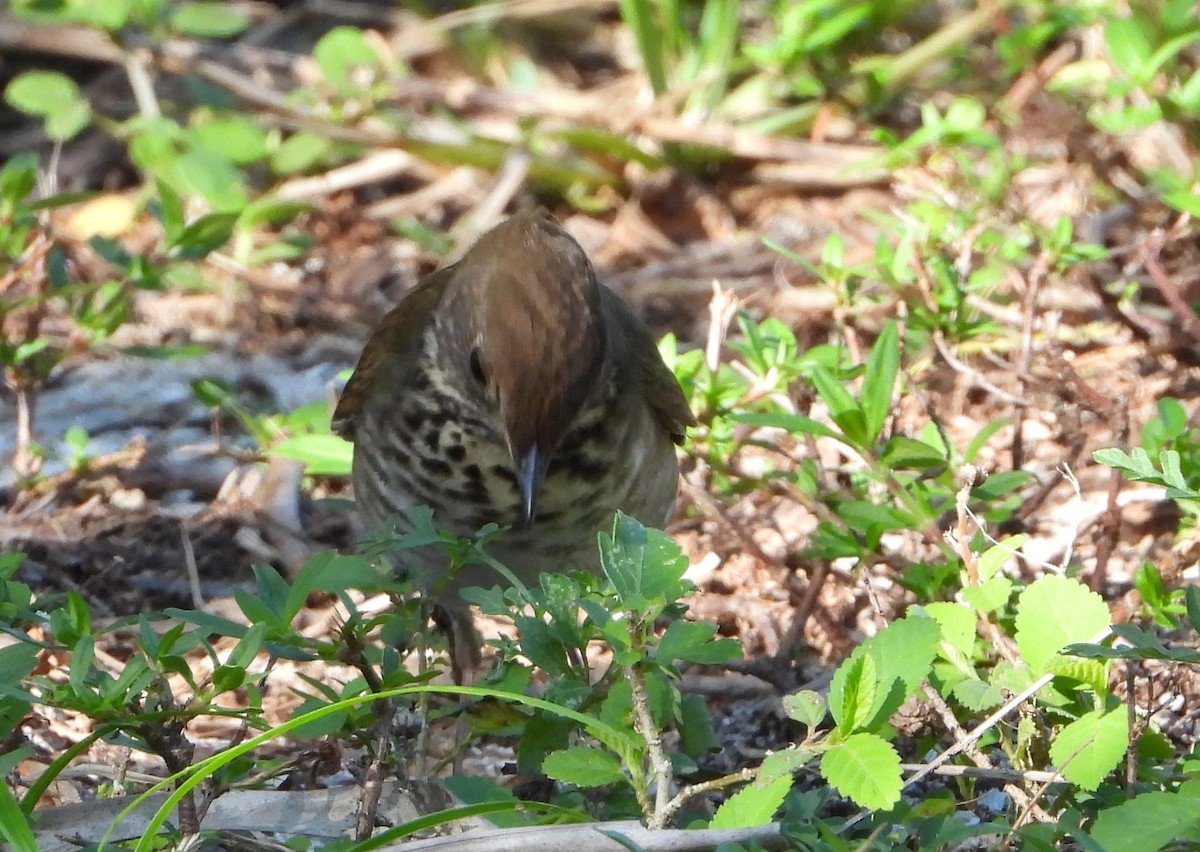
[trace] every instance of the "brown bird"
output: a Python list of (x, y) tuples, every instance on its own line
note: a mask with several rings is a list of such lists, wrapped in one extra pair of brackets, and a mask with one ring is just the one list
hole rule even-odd
[[(465, 537), (491, 521), (508, 527), (487, 549), (526, 584), (536, 584), (540, 573), (599, 567), (596, 534), (619, 509), (650, 526), (664, 525), (675, 503), (678, 473), (674, 446), (695, 421), (677, 380), (662, 361), (650, 332), (615, 293), (598, 283), (592, 266), (579, 244), (545, 213), (520, 213), (487, 232), (458, 262), (434, 273), (405, 295), (370, 338), (333, 414), (334, 429), (354, 443), (353, 482), (360, 513), (369, 527), (381, 528), (395, 518), (398, 531), (406, 531), (405, 509), (429, 505), (436, 526)], [(441, 547), (424, 547), (400, 552), (396, 558), (440, 608), (456, 675), (478, 668), (480, 642), (459, 588), (494, 585), (501, 577), (487, 566), (468, 565), (447, 579), (447, 556)]]

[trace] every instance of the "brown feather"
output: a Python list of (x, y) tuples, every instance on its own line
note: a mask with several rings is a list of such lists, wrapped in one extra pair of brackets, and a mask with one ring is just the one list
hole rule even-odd
[(392, 310), (387, 313), (366, 343), (354, 371), (343, 390), (332, 418), (332, 429), (348, 440), (353, 440), (356, 422), (381, 373), (389, 373), (402, 380), (403, 372), (414, 368), (420, 349), (422, 336), (452, 279), (454, 267), (447, 267), (428, 276), (402, 298)]

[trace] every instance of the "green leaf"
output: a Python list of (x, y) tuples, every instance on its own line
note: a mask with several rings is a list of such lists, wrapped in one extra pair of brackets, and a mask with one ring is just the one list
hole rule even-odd
[(214, 250), (224, 245), (232, 237), (233, 228), (237, 220), (237, 213), (212, 213), (203, 216), (188, 224), (172, 244), (174, 255), (182, 259), (201, 259)]
[(1056, 575), (1049, 575), (1039, 579), (1026, 588), (1018, 598), (1015, 625), (1018, 651), (1035, 675), (1044, 673), (1051, 658), (1070, 643), (1091, 641), (1112, 622), (1110, 613), (1102, 598), (1077, 581)]
[(999, 688), (976, 677), (969, 677), (954, 685), (952, 692), (956, 699), (967, 709), (977, 713), (999, 705), (1004, 699), (1004, 694)]
[(836, 671), (830, 685), (829, 708), (841, 735), (846, 736), (861, 728), (870, 716), (877, 693), (878, 683), (875, 660), (861, 645)]
[(782, 412), (741, 412), (731, 415), (731, 420), (753, 426), (783, 429), (793, 435), (810, 434), (817, 437), (827, 437), (841, 440), (842, 436), (821, 422), (808, 417)]
[(763, 760), (758, 769), (754, 784), (756, 788), (765, 786), (774, 782), (781, 777), (789, 778), (802, 769), (812, 760), (815, 754), (812, 750), (799, 747), (790, 747), (768, 755)]
[(1018, 558), (1019, 551), (1029, 538), (1025, 533), (1003, 538), (983, 552), (977, 560), (977, 567), (978, 575), (981, 581), (986, 581), (996, 576), (1007, 560)]
[(1007, 577), (996, 576), (977, 587), (964, 587), (961, 592), (963, 600), (981, 613), (988, 613), (997, 611), (1006, 605), (1014, 587), (1014, 582)]
[(0, 837), (4, 837), (8, 848), (15, 852), (38, 852), (38, 844), (29, 822), (29, 818), (22, 810), (20, 806), (10, 792), (7, 784), (0, 784)]
[(816, 391), (829, 410), (831, 419), (837, 424), (842, 431), (844, 440), (859, 448), (866, 448), (869, 443), (865, 414), (862, 409), (842, 384), (825, 368), (818, 366), (813, 369), (811, 378)]
[(770, 823), (776, 811), (782, 804), (792, 785), (790, 774), (780, 776), (762, 786), (756, 785), (748, 786), (727, 799), (718, 809), (709, 824), (709, 829), (727, 829), (750, 828)]
[(63, 141), (71, 138), (87, 125), (91, 118), (91, 107), (81, 94), (77, 85), (70, 77), (56, 71), (30, 71), (19, 75), (11, 81), (5, 91), (5, 100), (18, 111), (45, 118), (47, 135), (54, 140)]
[(902, 780), (899, 756), (889, 742), (874, 734), (857, 732), (825, 753), (821, 762), (821, 774), (842, 793), (863, 807), (873, 810), (884, 810), (899, 802)]
[(247, 200), (243, 175), (227, 160), (204, 148), (196, 147), (176, 157), (170, 166), (171, 172), (182, 187), (190, 193), (206, 200), (217, 213), (238, 213), (246, 206)]
[(326, 80), (330, 83), (342, 94), (353, 94), (358, 87), (351, 73), (355, 67), (379, 65), (379, 60), (363, 32), (358, 29), (347, 26), (337, 26), (322, 36), (313, 49), (313, 57)]
[(974, 647), (976, 618), (972, 610), (959, 604), (948, 602), (933, 602), (924, 606), (923, 610), (938, 623), (941, 633), (941, 644), (956, 650), (961, 657), (969, 660)]
[(827, 711), (827, 703), (820, 693), (810, 690), (803, 690), (784, 696), (782, 701), (785, 711), (790, 718), (805, 725), (810, 729), (815, 729), (823, 720)]
[(681, 581), (688, 563), (673, 540), (660, 531), (646, 528), (635, 519), (619, 511), (615, 517), (611, 535), (602, 532), (599, 537), (602, 569), (613, 584), (624, 606), (632, 610), (641, 610), (654, 603), (675, 601), (685, 593), (686, 585)]
[(322, 476), (345, 476), (350, 473), (353, 445), (335, 434), (302, 434), (285, 439), (270, 449), (268, 454), (292, 458), (304, 462), (308, 474)]
[(893, 623), (878, 634), (865, 640), (862, 646), (875, 659), (879, 683), (879, 690), (865, 726), (871, 730), (883, 725), (900, 706), (907, 697), (915, 692), (929, 675), (940, 635), (940, 627), (933, 619), (910, 615)]
[(653, 658), (664, 665), (669, 665), (677, 660), (702, 664), (722, 664), (742, 657), (740, 643), (732, 639), (713, 640), (717, 630), (716, 624), (678, 620), (671, 623), (663, 634), (653, 654)]
[(942, 469), (948, 465), (948, 458), (940, 449), (906, 436), (894, 436), (885, 444), (879, 460), (881, 464), (890, 469), (912, 469), (924, 471)]
[(290, 175), (311, 169), (322, 163), (332, 150), (332, 142), (326, 137), (310, 132), (302, 131), (294, 134), (285, 139), (271, 157), (271, 168), (278, 175)]
[(25, 151), (13, 155), (0, 170), (0, 197), (7, 207), (14, 207), (31, 193), (36, 185), (39, 162), (37, 155), (33, 152)]
[(192, 129), (189, 134), (196, 143), (224, 160), (237, 165), (244, 165), (256, 162), (265, 158), (268, 152), (267, 135), (263, 128), (246, 116), (231, 116), (216, 119)]
[(1195, 584), (1191, 584), (1186, 587), (1185, 593), (1186, 609), (1188, 620), (1193, 629), (1200, 632), (1200, 585)]
[(249, 27), (251, 20), (247, 10), (238, 5), (224, 2), (185, 2), (174, 7), (170, 16), (170, 27), (181, 34), (204, 38), (228, 38), (239, 34)]
[(570, 783), (583, 788), (596, 787), (625, 782), (626, 778), (623, 768), (616, 758), (607, 752), (592, 748), (576, 747), (552, 752), (548, 754), (542, 764), (542, 771), (551, 778), (562, 783)]
[(1108, 693), (1108, 666), (1094, 659), (1081, 659), (1077, 657), (1059, 655), (1051, 658), (1046, 664), (1046, 672), (1058, 677), (1066, 677), (1089, 686), (1096, 694), (1102, 696)]
[(90, 123), (92, 116), (91, 106), (87, 101), (80, 99), (46, 116), (45, 128), (47, 136), (53, 140), (62, 142), (73, 138)]
[(12, 107), (27, 114), (44, 117), (69, 107), (81, 98), (80, 91), (74, 80), (62, 73), (54, 71), (27, 71), (13, 78), (5, 90), (5, 99)]
[(1062, 775), (1069, 781), (1085, 790), (1095, 791), (1105, 777), (1120, 765), (1128, 744), (1127, 715), (1123, 707), (1113, 711), (1093, 711), (1064, 727), (1055, 738), (1050, 750), (1051, 759)]
[(899, 367), (900, 353), (898, 328), (894, 322), (889, 322), (883, 328), (871, 351), (866, 364), (861, 393), (861, 407), (865, 420), (868, 442), (873, 443), (878, 437), (891, 407)]
[(1107, 850), (1159, 850), (1175, 839), (1188, 840), (1195, 844), (1200, 838), (1200, 797), (1162, 791), (1150, 791), (1126, 800), (1099, 813), (1090, 833), (1091, 838)]

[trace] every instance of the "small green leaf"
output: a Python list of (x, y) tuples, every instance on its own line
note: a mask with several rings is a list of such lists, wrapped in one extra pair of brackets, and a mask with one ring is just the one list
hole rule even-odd
[(714, 639), (717, 629), (716, 624), (678, 620), (667, 626), (654, 652), (653, 658), (662, 664), (669, 665), (675, 661), (683, 661), (701, 664), (722, 664), (742, 657), (740, 643), (731, 639)]
[(863, 410), (846, 389), (827, 369), (818, 366), (813, 369), (811, 378), (816, 391), (829, 410), (830, 416), (843, 432), (843, 439), (857, 447), (864, 448), (869, 444), (867, 424)]
[(942, 451), (923, 442), (904, 436), (892, 436), (885, 445), (880, 456), (880, 463), (890, 469), (912, 469), (924, 471), (944, 469), (948, 464), (948, 459)]
[(1004, 694), (999, 688), (976, 677), (968, 677), (955, 685), (952, 690), (955, 697), (966, 708), (974, 712), (981, 712), (999, 705), (1004, 699)]
[(977, 569), (980, 580), (985, 582), (996, 576), (1007, 560), (1018, 558), (1020, 549), (1030, 537), (1025, 534), (1018, 534), (1000, 540), (981, 554), (977, 562)]
[(552, 752), (548, 754), (542, 764), (542, 771), (551, 778), (562, 783), (570, 783), (583, 788), (597, 787), (624, 782), (626, 778), (624, 771), (617, 759), (607, 752), (592, 748), (576, 747)]
[(332, 150), (332, 143), (328, 138), (314, 133), (301, 131), (292, 135), (283, 141), (271, 156), (271, 168), (278, 175), (290, 175), (311, 169), (322, 163)]
[(353, 445), (340, 437), (332, 434), (303, 434), (287, 438), (270, 449), (268, 454), (297, 459), (305, 464), (307, 473), (319, 476), (345, 476), (350, 474)]
[(326, 80), (343, 94), (352, 94), (357, 87), (352, 75), (353, 68), (379, 65), (379, 60), (363, 32), (358, 29), (347, 26), (337, 26), (322, 36), (313, 49), (313, 56)]
[(1108, 850), (1160, 850), (1176, 839), (1189, 840), (1193, 844), (1200, 840), (1200, 797), (1163, 791), (1151, 791), (1137, 795), (1099, 813), (1090, 833), (1092, 839)]
[(997, 611), (1006, 605), (1014, 587), (1014, 582), (1005, 576), (996, 576), (977, 587), (966, 587), (962, 589), (963, 600), (981, 613), (989, 613)]
[(244, 165), (256, 162), (265, 158), (268, 152), (267, 135), (263, 128), (246, 116), (232, 116), (215, 119), (192, 129), (189, 134), (194, 142), (235, 165)]
[(646, 528), (635, 519), (622, 513), (616, 514), (611, 535), (602, 532), (599, 537), (602, 569), (615, 588), (624, 605), (633, 610), (641, 610), (649, 605), (676, 600), (684, 594), (686, 587), (682, 580), (688, 562), (673, 540), (660, 531)]
[(830, 711), (837, 723), (838, 732), (844, 737), (861, 728), (870, 717), (872, 708), (877, 696), (879, 684), (875, 660), (861, 645), (836, 671), (830, 685), (829, 704)]
[(817, 692), (810, 690), (802, 690), (795, 693), (784, 696), (783, 701), (784, 708), (789, 717), (805, 725), (810, 729), (814, 729), (823, 721), (828, 709), (826, 700)]
[(873, 810), (883, 810), (891, 807), (899, 801), (902, 782), (900, 759), (892, 745), (877, 735), (868, 733), (856, 733), (825, 753), (821, 762), (821, 774), (837, 789), (863, 807)]
[(211, 213), (197, 219), (186, 226), (171, 246), (176, 257), (183, 259), (199, 259), (225, 244), (231, 237), (237, 218), (236, 213)]
[(15, 76), (5, 89), (5, 99), (12, 107), (27, 114), (45, 117), (69, 107), (81, 98), (81, 94), (77, 84), (67, 75), (54, 71), (28, 71)]
[(868, 357), (864, 375), (861, 396), (861, 408), (865, 419), (868, 442), (873, 443), (878, 437), (891, 407), (893, 394), (899, 369), (900, 352), (898, 328), (894, 322), (889, 322), (883, 328)]
[(228, 38), (239, 34), (249, 27), (251, 20), (247, 10), (236, 4), (221, 2), (186, 2), (173, 7), (170, 17), (170, 27), (182, 34), (203, 38)]

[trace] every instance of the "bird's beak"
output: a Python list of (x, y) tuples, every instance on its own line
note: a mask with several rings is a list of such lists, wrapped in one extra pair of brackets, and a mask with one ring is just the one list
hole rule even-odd
[(546, 471), (546, 461), (535, 444), (526, 454), (519, 459), (518, 468), (518, 483), (522, 499), (523, 520), (526, 526), (532, 525), (536, 507), (536, 494)]

